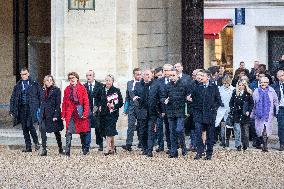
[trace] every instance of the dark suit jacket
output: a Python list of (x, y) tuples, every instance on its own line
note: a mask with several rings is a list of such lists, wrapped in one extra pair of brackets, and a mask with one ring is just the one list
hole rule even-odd
[[(89, 90), (89, 83), (85, 83), (84, 85), (87, 91), (89, 100), (89, 108), (90, 106), (89, 116), (90, 124), (91, 128), (93, 128), (97, 127), (99, 123), (98, 120), (98, 113), (97, 109), (99, 105), (98, 105), (101, 99), (102, 93), (103, 84), (97, 81), (95, 81), (95, 85), (92, 91)], [(95, 113), (93, 113), (95, 108)]]
[[(41, 88), (39, 84), (35, 81), (30, 78), (29, 79), (29, 86), (27, 94), (27, 96), (29, 104), (31, 117), (32, 117), (32, 121), (35, 122), (37, 121), (36, 117), (36, 113), (40, 106)], [(12, 114), (14, 118), (14, 126), (21, 122), (21, 117), (19, 114), (21, 101), (22, 81), (21, 79), (20, 81), (18, 81), (13, 90), (13, 92), (10, 99), (10, 114)]]
[(192, 92), (192, 98), (193, 102), (192, 103), (192, 107), (194, 122), (209, 124), (211, 125), (214, 124), (216, 118), (217, 110), (219, 107), (223, 105), (221, 99), (219, 91), (217, 86), (211, 83), (209, 83), (208, 87), (204, 89), (203, 85), (199, 85), (195, 87)]

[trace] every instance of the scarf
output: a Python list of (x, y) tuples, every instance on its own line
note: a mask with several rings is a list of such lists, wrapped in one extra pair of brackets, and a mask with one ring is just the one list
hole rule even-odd
[(44, 95), (45, 99), (46, 101), (47, 99), (48, 98), (51, 87), (47, 87), (45, 91), (45, 97)]
[(75, 104), (79, 104), (78, 96), (77, 91), (76, 85), (75, 88), (72, 84), (70, 87), (71, 91), (70, 92), (70, 96), (69, 96), (71, 101), (75, 102), (73, 103)]
[(270, 101), (268, 93), (269, 89), (269, 87), (268, 87), (264, 90), (263, 91), (261, 87), (258, 88), (259, 96), (259, 100), (256, 105), (256, 112), (255, 114), (258, 119), (265, 119), (263, 120), (268, 121), (270, 109), (271, 102)]

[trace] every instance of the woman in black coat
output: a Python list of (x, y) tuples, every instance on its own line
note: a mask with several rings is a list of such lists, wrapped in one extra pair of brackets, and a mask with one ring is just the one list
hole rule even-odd
[(59, 149), (59, 154), (63, 154), (62, 144), (60, 131), (64, 130), (63, 129), (63, 123), (61, 119), (61, 107), (60, 109), (61, 101), (61, 92), (59, 88), (53, 85), (55, 84), (53, 77), (54, 76), (48, 75), (44, 77), (44, 85), (42, 90), (41, 99), (40, 109), (39, 122), (42, 141), (42, 150), (40, 154), (40, 156), (46, 156), (47, 154), (46, 144), (47, 138), (46, 133), (54, 133), (56, 137), (57, 142)]
[(114, 78), (112, 75), (107, 75), (105, 79), (105, 85), (102, 89), (102, 94), (100, 102), (98, 103), (99, 109), (100, 123), (103, 131), (103, 135), (106, 136), (107, 142), (107, 147), (108, 151), (103, 154), (108, 155), (113, 155), (115, 151), (114, 138), (114, 136), (118, 134), (118, 133), (116, 129), (116, 125), (119, 115), (119, 110), (123, 105), (123, 99), (121, 93), (119, 89), (113, 86)]
[(233, 116), (234, 127), (235, 141), (235, 146), (239, 152), (240, 150), (241, 152), (241, 141), (243, 145), (243, 150), (246, 150), (249, 145), (249, 135), (250, 115), (254, 104), (252, 96), (252, 91), (248, 86), (247, 82), (245, 80), (241, 80), (237, 82), (236, 88), (233, 93), (229, 104), (230, 106), (230, 112)]

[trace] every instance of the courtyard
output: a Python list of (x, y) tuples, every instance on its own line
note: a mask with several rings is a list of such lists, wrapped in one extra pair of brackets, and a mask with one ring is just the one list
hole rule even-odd
[(168, 159), (166, 153), (154, 153), (154, 157), (150, 159), (144, 156), (140, 155), (141, 153), (137, 148), (131, 152), (126, 152), (119, 147), (115, 156), (105, 157), (102, 152), (98, 152), (97, 149), (92, 149), (89, 155), (83, 156), (79, 147), (72, 149), (70, 158), (57, 154), (57, 147), (50, 147), (48, 151), (48, 156), (44, 157), (38, 156), (38, 152), (26, 153), (22, 153), (20, 148), (8, 149), (7, 146), (0, 146), (0, 188), (107, 188), (272, 188), (284, 188), (284, 162), (283, 153), (272, 149), (268, 153), (264, 153), (259, 150), (251, 149), (244, 152), (238, 152), (232, 149), (231, 150), (218, 148), (215, 152), (212, 161), (199, 160), (199, 161), (193, 160), (195, 154), (191, 151), (187, 156), (176, 159)]

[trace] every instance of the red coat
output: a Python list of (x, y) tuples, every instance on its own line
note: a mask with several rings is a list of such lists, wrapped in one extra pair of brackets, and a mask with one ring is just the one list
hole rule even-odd
[(87, 91), (85, 87), (82, 84), (78, 82), (76, 86), (75, 87), (77, 91), (78, 95), (78, 99), (81, 106), (82, 105), (84, 109), (83, 113), (84, 119), (79, 118), (76, 106), (73, 101), (70, 100), (69, 95), (70, 97), (70, 92), (71, 90), (70, 85), (65, 88), (64, 93), (62, 108), (62, 118), (64, 118), (66, 122), (66, 131), (68, 130), (68, 126), (73, 112), (74, 112), (74, 121), (75, 123), (76, 133), (88, 132), (90, 130), (88, 118), (89, 110), (89, 103)]

